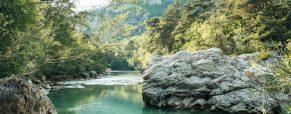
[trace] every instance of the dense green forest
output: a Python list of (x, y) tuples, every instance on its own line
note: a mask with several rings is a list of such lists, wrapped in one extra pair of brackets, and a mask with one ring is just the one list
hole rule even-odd
[(221, 48), (224, 52), (230, 55), (237, 55), (245, 53), (257, 53), (259, 59), (256, 61), (264, 60), (273, 55), (283, 56), (283, 60), (275, 70), (278, 77), (271, 77), (279, 80), (275, 83), (281, 83), (280, 88), (291, 87), (291, 83), (285, 80), (290, 80), (291, 48), (291, 0), (178, 0), (166, 0), (159, 4), (150, 4), (145, 0), (115, 0), (108, 6), (91, 11), (84, 11), (78, 12), (74, 11), (74, 4), (69, 0), (0, 0), (0, 30), (1, 34), (0, 51), (0, 76), (5, 77), (13, 74), (25, 76), (38, 76), (77, 75), (84, 72), (95, 71), (100, 73), (104, 72), (106, 68), (111, 68), (114, 70), (141, 70), (145, 68), (153, 55), (165, 55), (172, 54), (178, 51), (183, 50), (193, 51), (215, 47)]
[[(15, 0), (11, 1), (5, 0), (0, 1), (1, 16), (0, 25), (1, 29), (0, 56), (0, 76), (3, 77), (12, 75), (35, 76), (46, 75), (44, 76), (59, 75), (75, 75), (83, 72), (94, 71), (101, 73), (107, 68), (111, 68), (114, 70), (134, 70), (134, 68), (128, 64), (127, 59), (131, 57), (130, 53), (122, 51), (129, 47), (124, 47), (128, 43), (122, 40), (141, 33), (145, 30), (142, 24), (146, 17), (162, 15), (163, 10), (154, 14), (147, 13), (155, 11), (146, 11), (154, 6), (145, 6), (145, 1), (113, 1), (110, 6), (89, 11), (78, 12), (74, 11), (75, 5), (72, 1), (68, 0)], [(165, 9), (171, 2), (171, 0), (164, 5), (157, 7), (158, 8)], [(127, 6), (126, 8), (119, 7), (120, 5)], [(144, 11), (142, 7), (149, 7)]]
[[(102, 25), (94, 28), (96, 31), (95, 33), (87, 32), (85, 31), (90, 28), (90, 15), (96, 15), (96, 19), (105, 20), (111, 18), (109, 15), (87, 11), (77, 13), (73, 11), (74, 7), (74, 4), (68, 0), (54, 0), (50, 1), (38, 0), (15, 0), (11, 1), (7, 0), (1, 0), (0, 3), (1, 28), (0, 57), (0, 77), (14, 75), (33, 76), (44, 75), (48, 76), (53, 75), (68, 75), (77, 74), (88, 71), (92, 71), (103, 72), (111, 63), (122, 64), (127, 64), (126, 59), (120, 58), (112, 60), (116, 56), (115, 44), (104, 41), (102, 34), (106, 34), (107, 30), (117, 31), (109, 37), (107, 39), (117, 36), (117, 34), (126, 34), (128, 30), (124, 30), (125, 27), (130, 28), (127, 24), (113, 28), (110, 24), (117, 24), (122, 22), (126, 15), (124, 14), (118, 14), (111, 20), (103, 21)], [(123, 30), (122, 33), (119, 30)]]
[(166, 10), (162, 16), (151, 18), (145, 22), (146, 30), (143, 34), (136, 36), (130, 40), (134, 46), (133, 55), (128, 59), (129, 63), (139, 69), (145, 69), (152, 55), (164, 55), (173, 54), (178, 51), (183, 50), (194, 51), (213, 47), (217, 47), (221, 49), (226, 53), (230, 55), (237, 55), (247, 53), (257, 53), (257, 62), (265, 60), (272, 56), (281, 56), (283, 60), (274, 68), (275, 76), (269, 76), (266, 84), (266, 88), (271, 91), (278, 90), (286, 92), (290, 92), (291, 85), (290, 81), (291, 67), (291, 8), (291, 1), (287, 0), (242, 0), (238, 1), (234, 0), (193, 0), (183, 1), (175, 0)]

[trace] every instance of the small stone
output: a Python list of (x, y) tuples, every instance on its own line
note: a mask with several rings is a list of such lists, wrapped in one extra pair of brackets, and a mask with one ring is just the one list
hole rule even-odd
[(81, 77), (82, 76), (84, 78), (89, 78), (91, 76), (87, 73), (82, 73)]
[(99, 75), (94, 71), (90, 71), (89, 74), (90, 77), (95, 77)]

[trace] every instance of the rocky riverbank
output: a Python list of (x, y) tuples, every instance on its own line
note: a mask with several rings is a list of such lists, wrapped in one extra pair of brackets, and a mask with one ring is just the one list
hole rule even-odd
[(94, 71), (91, 71), (87, 73), (83, 73), (79, 75), (65, 75), (49, 76), (50, 77), (43, 76), (40, 78), (36, 78), (32, 79), (32, 82), (37, 85), (42, 87), (43, 88), (47, 90), (47, 92), (52, 89), (59, 89), (64, 88), (65, 84), (64, 82), (67, 81), (79, 81), (86, 80), (99, 79), (103, 77), (103, 74), (99, 74)]
[(55, 81), (50, 80), (43, 77), (40, 79), (35, 79), (31, 80), (26, 77), (13, 76), (8, 78), (0, 79), (0, 114), (17, 114), (21, 113), (26, 114), (55, 114), (57, 113), (53, 105), (47, 95), (50, 89), (74, 88), (83, 88), (87, 85), (128, 85), (141, 84), (143, 80), (141, 76), (137, 77), (133, 72), (125, 75), (118, 75), (117, 77), (115, 73), (113, 73), (110, 75), (103, 76), (99, 75), (98, 77), (90, 76), (87, 78), (71, 79)]
[(46, 90), (34, 84), (30, 81), (20, 77), (16, 76), (11, 76), (13, 77), (5, 78), (0, 80), (0, 114), (57, 114), (53, 104), (52, 104), (50, 100), (46, 95)]
[(220, 111), (228, 113), (239, 113), (243, 114), (250, 113), (270, 113), (277, 114), (281, 113), (281, 108), (278, 100), (267, 94), (261, 89), (260, 84), (264, 82), (264, 76), (272, 74), (268, 68), (261, 66), (257, 67), (253, 67), (250, 62), (251, 56), (249, 55), (244, 55), (234, 58), (223, 54), (222, 50), (215, 48), (207, 50), (203, 50), (192, 53), (181, 51), (172, 56), (165, 57), (159, 56), (154, 59), (150, 64), (149, 68), (145, 72), (143, 88), (143, 98), (146, 105), (161, 108), (170, 108), (186, 110), (202, 110), (209, 109), (212, 111)]
[[(87, 85), (128, 85), (141, 84), (143, 81), (142, 77), (137, 77), (135, 73), (135, 71), (109, 71), (111, 72), (106, 72), (106, 74), (104, 76), (103, 74), (93, 75), (91, 75), (95, 73), (88, 73), (88, 76), (84, 77), (85, 76), (54, 76), (57, 77), (69, 77), (67, 78), (55, 78), (54, 80), (43, 77), (40, 79), (33, 79), (32, 82), (37, 85), (38, 85), (47, 90), (47, 94), (51, 89), (56, 90), (62, 89), (65, 88), (83, 88)], [(126, 75), (120, 76), (115, 76), (122, 73), (126, 73)]]

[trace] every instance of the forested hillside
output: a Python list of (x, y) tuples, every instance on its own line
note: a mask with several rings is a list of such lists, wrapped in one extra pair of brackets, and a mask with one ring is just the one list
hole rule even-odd
[(178, 51), (183, 50), (193, 51), (215, 47), (219, 48), (229, 55), (236, 55), (246, 53), (257, 53), (259, 59), (256, 61), (264, 60), (271, 56), (281, 56), (284, 60), (280, 63), (281, 69), (278, 69), (277, 74), (286, 78), (290, 78), (291, 22), (291, 1), (287, 0), (242, 0), (238, 1), (232, 0), (152, 0), (127, 0), (125, 1), (115, 0), (108, 6), (91, 11), (74, 12), (74, 3), (68, 1), (16, 0), (12, 1), (2, 0), (0, 4), (1, 27), (0, 58), (0, 76), (21, 75), (37, 76), (42, 75), (50, 76), (57, 75), (75, 75), (84, 72), (93, 71), (102, 72), (107, 68), (122, 70), (144, 69), (153, 55), (165, 55), (172, 54)]
[(215, 47), (222, 49), (226, 53), (230, 55), (237, 55), (247, 53), (256, 53), (257, 58), (256, 62), (264, 61), (271, 57), (281, 57), (282, 61), (275, 64), (277, 65), (274, 69), (276, 76), (274, 77), (268, 77), (268, 88), (272, 90), (279, 88), (286, 92), (290, 91), (291, 85), (290, 81), (291, 67), (290, 69), (291, 61), (291, 1), (287, 0), (242, 0), (238, 1), (234, 0), (190, 0), (183, 2), (176, 0), (170, 5), (169, 5), (163, 16), (151, 18), (146, 23), (147, 30), (141, 35), (136, 36), (129, 41), (134, 43), (130, 45), (136, 49), (132, 51), (132, 57), (127, 61), (131, 64), (139, 69), (145, 69), (152, 56), (159, 55), (169, 55), (181, 50), (195, 51)]
[[(12, 75), (35, 76), (76, 75), (85, 72), (91, 71), (104, 72), (106, 68), (111, 68), (115, 70), (133, 70), (133, 67), (128, 64), (127, 59), (131, 56), (128, 52), (123, 51), (127, 42), (122, 40), (144, 32), (145, 30), (143, 22), (149, 18), (155, 16), (161, 16), (163, 12), (172, 1), (170, 0), (157, 4), (141, 0), (137, 2), (132, 0), (124, 1), (113, 0), (111, 5), (106, 7), (96, 9), (96, 10), (76, 12), (74, 3), (68, 0), (55, 0), (51, 1), (33, 0), (20, 0), (10, 1), (4, 0), (0, 2), (1, 16), (0, 24), (1, 29), (0, 56), (0, 77), (4, 77)], [(123, 43), (115, 43), (117, 42), (125, 42)], [(151, 8), (156, 8), (155, 10)]]
[[(7, 109), (12, 113), (16, 111), (38, 112), (42, 108), (37, 101), (47, 95), (50, 89), (72, 88), (65, 91), (61, 90), (51, 96), (57, 104), (57, 110), (70, 113), (75, 111), (79, 113), (89, 111), (102, 111), (119, 113), (128, 110), (143, 114), (160, 113), (179, 113), (171, 109), (188, 110), (197, 109), (207, 111), (222, 111), (232, 113), (267, 113), (271, 111), (275, 113), (290, 112), (291, 84), (291, 0), (94, 0), (0, 0), (0, 95), (0, 109)], [(59, 103), (59, 99), (73, 101), (78, 98), (71, 97), (71, 95), (81, 98), (74, 106), (66, 107), (71, 102)], [(29, 99), (37, 105), (33, 106), (25, 104)], [(119, 108), (108, 111), (109, 108), (117, 106), (111, 104), (118, 104)], [(47, 98), (49, 106), (43, 108), (54, 108), (52, 104)], [(83, 89), (90, 94), (84, 96)], [(98, 93), (98, 101), (93, 99)], [(41, 97), (32, 95), (39, 93)], [(48, 91), (42, 91), (43, 87)], [(167, 108), (161, 110), (155, 108)], [(284, 104), (286, 100), (288, 104)]]
[(245, 0), (238, 2), (233, 0), (228, 1), (220, 0), (216, 1), (206, 0), (201, 1), (197, 0), (195, 1), (189, 1), (184, 5), (178, 2), (174, 3), (170, 6), (162, 17), (150, 19), (147, 23), (147, 31), (140, 39), (146, 41), (151, 45), (146, 48), (150, 53), (157, 52), (161, 54), (169, 54), (174, 53), (180, 50), (197, 50), (212, 47), (218, 47), (227, 53), (232, 54), (237, 54), (257, 52), (264, 52), (266, 54), (273, 50), (282, 53), (289, 52), (288, 47), (288, 43), (290, 46), (290, 1), (251, 1)]
[[(112, 47), (99, 40), (103, 37), (99, 34), (95, 34), (93, 38), (87, 33), (83, 31), (89, 27), (89, 18), (86, 17), (91, 13), (87, 11), (74, 13), (74, 4), (68, 0), (55, 0), (51, 1), (33, 0), (15, 0), (11, 1), (7, 0), (0, 0), (0, 29), (1, 33), (0, 40), (1, 38), (0, 47), (0, 77), (11, 76), (9, 75), (36, 76), (44, 75), (48, 76), (59, 75), (76, 75), (83, 72), (92, 71), (102, 72), (109, 66), (107, 58), (108, 53), (105, 49)], [(99, 33), (106, 32), (105, 28), (97, 32)]]

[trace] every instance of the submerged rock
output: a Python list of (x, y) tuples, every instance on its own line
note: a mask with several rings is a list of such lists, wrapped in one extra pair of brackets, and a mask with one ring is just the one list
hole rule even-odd
[[(162, 108), (170, 108), (186, 110), (198, 110), (209, 109), (212, 111), (221, 111), (229, 113), (260, 113), (265, 110), (269, 110), (269, 113), (280, 113), (281, 109), (278, 101), (261, 91), (260, 88), (251, 83), (254, 82), (248, 77), (246, 73), (251, 66), (246, 60), (251, 58), (251, 55), (238, 57), (237, 59), (224, 55), (220, 49), (212, 48), (213, 49), (199, 51), (192, 53), (181, 51), (170, 57), (159, 57), (158, 59), (154, 59), (155, 64), (151, 63), (151, 67), (145, 71), (143, 87), (143, 99), (146, 105)], [(260, 76), (264, 74), (263, 71), (259, 72), (257, 68), (254, 72), (250, 72), (255, 76)], [(161, 61), (155, 61), (159, 59)]]
[(25, 79), (15, 76), (14, 76), (0, 80), (0, 114), (55, 114), (57, 113), (53, 105), (50, 100), (45, 94), (45, 90), (39, 86), (37, 86), (30, 81), (26, 81)]

